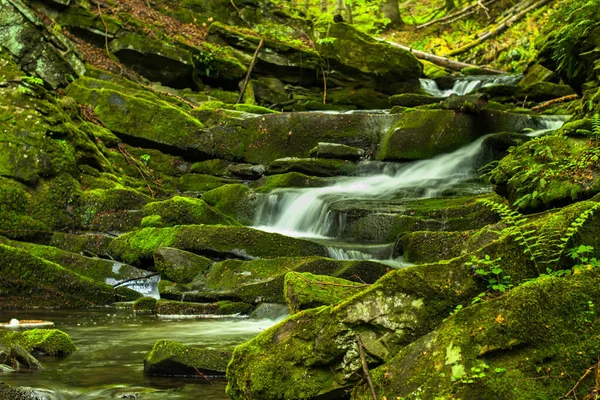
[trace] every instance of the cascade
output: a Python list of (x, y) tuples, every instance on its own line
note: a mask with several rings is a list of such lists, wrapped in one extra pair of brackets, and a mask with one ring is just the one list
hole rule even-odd
[(496, 85), (514, 85), (522, 79), (522, 75), (502, 75), (501, 76), (491, 75), (471, 76), (457, 79), (451, 89), (443, 90), (439, 89), (438, 84), (433, 79), (421, 79), (421, 86), (424, 91), (429, 94), (436, 97), (447, 97), (453, 94), (464, 95), (472, 92), (480, 88)]
[[(487, 135), (456, 151), (429, 159), (400, 164), (392, 163), (362, 162), (359, 170), (364, 172), (361, 176), (341, 177), (331, 186), (316, 188), (288, 189), (276, 190), (267, 195), (257, 214), (254, 227), (260, 230), (319, 241), (329, 246), (330, 258), (352, 260), (380, 260), (391, 259), (394, 247), (388, 244), (388, 250), (375, 249), (354, 244), (341, 246), (333, 240), (345, 230), (345, 214), (331, 211), (331, 207), (335, 202), (359, 200), (388, 200), (400, 198), (415, 199), (434, 198), (476, 176), (476, 169), (482, 153), (482, 144)], [(559, 128), (566, 119), (562, 117), (547, 117), (533, 120), (532, 125), (536, 128), (527, 136), (536, 136)]]

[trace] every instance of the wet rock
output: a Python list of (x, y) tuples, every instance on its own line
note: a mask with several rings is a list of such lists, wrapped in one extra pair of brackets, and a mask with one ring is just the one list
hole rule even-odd
[(220, 212), (228, 216), (233, 218), (244, 225), (252, 225), (257, 209), (256, 198), (253, 192), (246, 186), (242, 184), (228, 184), (206, 192), (202, 194), (202, 200)]
[(184, 225), (168, 228), (146, 228), (123, 235), (114, 240), (109, 247), (109, 251), (112, 256), (133, 265), (152, 264), (152, 258), (155, 251), (160, 247), (172, 247), (211, 257), (247, 259), (258, 257), (271, 258), (285, 256), (299, 256), (326, 255), (326, 250), (324, 246), (304, 240), (296, 239), (273, 233), (268, 233), (245, 227), (210, 225)]
[(230, 167), (229, 170), (230, 173), (235, 176), (243, 179), (256, 180), (261, 178), (264, 174), (266, 169), (264, 165), (242, 164), (235, 164)]
[(157, 299), (152, 297), (143, 297), (138, 299), (131, 305), (131, 309), (136, 313), (151, 314), (155, 314), (157, 306)]
[(231, 357), (231, 352), (197, 348), (167, 340), (159, 340), (155, 344), (152, 350), (148, 355), (144, 362), (144, 374), (148, 375), (171, 376), (193, 376), (199, 378), (215, 376), (223, 376), (228, 363)]
[(200, 199), (176, 196), (168, 200), (151, 203), (145, 206), (143, 212), (145, 216), (141, 224), (145, 227), (167, 227), (177, 225), (204, 224), (211, 225), (239, 225), (239, 223), (231, 218), (221, 213)]
[(295, 172), (320, 177), (328, 177), (352, 174), (357, 168), (355, 163), (345, 160), (340, 160), (313, 158), (284, 158), (275, 160), (268, 166), (267, 173), (271, 175), (276, 174), (283, 174), (291, 172)]
[(417, 94), (413, 93), (408, 93), (406, 94), (402, 94), (391, 96), (389, 99), (389, 103), (391, 106), (414, 107), (425, 105), (440, 103), (444, 99), (428, 95)]
[(191, 283), (198, 274), (206, 273), (213, 263), (210, 259), (188, 252), (173, 248), (165, 247), (161, 247), (154, 253), (154, 260), (157, 271), (161, 274), (161, 279), (169, 280), (178, 283)]
[[(55, 22), (77, 35), (92, 41), (96, 44), (103, 46), (105, 43), (105, 35), (110, 40), (114, 39), (117, 33), (123, 29), (122, 24), (108, 15), (103, 15), (103, 19), (99, 19), (96, 14), (92, 13), (91, 11), (80, 6), (73, 5), (67, 8), (58, 15)], [(104, 21), (105, 25), (101, 22)]]
[(23, 369), (35, 370), (39, 370), (43, 368), (40, 362), (21, 346), (19, 344), (11, 346), (10, 357), (12, 367), (18, 370)]
[(453, 95), (444, 100), (441, 104), (442, 109), (448, 110), (452, 110), (464, 113), (477, 114), (483, 110), (488, 103), (487, 96), (482, 94), (476, 93), (474, 94), (469, 94), (461, 96)]
[(284, 304), (274, 303), (260, 303), (255, 309), (250, 316), (250, 318), (255, 319), (268, 319), (275, 320), (288, 315), (288, 308)]
[(156, 313), (160, 315), (187, 315), (210, 316), (222, 316), (249, 315), (253, 308), (250, 304), (241, 302), (221, 301), (214, 303), (196, 303), (161, 299), (156, 304)]
[(114, 239), (112, 236), (101, 234), (90, 234), (92, 233), (77, 235), (58, 232), (54, 232), (50, 240), (50, 245), (72, 253), (77, 253), (90, 256), (107, 257), (109, 244)]
[(24, 71), (37, 76), (54, 89), (67, 85), (72, 76), (79, 76), (85, 74), (85, 68), (83, 63), (78, 57), (73, 44), (61, 34), (49, 31), (36, 13), (26, 4), (20, 1), (11, 1), (3, 0), (0, 4), (0, 41), (3, 45), (19, 62)]
[(365, 151), (361, 149), (350, 146), (343, 145), (334, 143), (326, 143), (320, 142), (317, 146), (310, 151), (310, 155), (319, 158), (323, 158), (343, 160), (347, 160), (356, 161), (365, 155)]
[(283, 188), (292, 188), (296, 187), (300, 188), (315, 187), (321, 187), (326, 186), (330, 183), (325, 178), (315, 177), (296, 172), (289, 172), (289, 173), (273, 175), (267, 177), (263, 184), (259, 189), (260, 192), (268, 192), (274, 189)]
[[(0, 244), (0, 259), (4, 260), (0, 267), (3, 278), (0, 285), (3, 295), (0, 299), (0, 308), (59, 307), (72, 308), (83, 308), (95, 305), (106, 305), (115, 301), (115, 293), (111, 286), (98, 283), (74, 273), (56, 264), (34, 256), (22, 250)], [(124, 288), (119, 288), (118, 295), (132, 300), (141, 296), (137, 293)], [(23, 271), (27, 271), (27, 275), (23, 275)]]
[(291, 315), (305, 309), (314, 308), (324, 305), (329, 305), (336, 304), (366, 288), (368, 285), (343, 279), (322, 275), (316, 275), (309, 273), (290, 272), (285, 276), (284, 287), (285, 299)]

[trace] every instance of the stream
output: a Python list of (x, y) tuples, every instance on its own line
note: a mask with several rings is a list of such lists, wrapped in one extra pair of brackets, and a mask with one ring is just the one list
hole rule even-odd
[[(0, 310), (0, 322), (13, 319), (40, 319), (53, 321), (57, 328), (68, 333), (78, 348), (76, 352), (65, 358), (41, 357), (44, 369), (36, 372), (3, 374), (0, 381), (16, 386), (33, 387), (38, 398), (46, 400), (120, 398), (169, 399), (227, 399), (224, 380), (208, 382), (198, 379), (148, 377), (143, 375), (143, 361), (157, 340), (168, 339), (186, 344), (217, 349), (229, 349), (248, 340), (283, 319), (285, 314), (263, 319), (224, 318), (220, 319), (178, 318), (167, 319), (149, 315), (137, 315), (127, 311), (105, 308), (89, 310), (34, 310), (20, 311)], [(358, 176), (338, 177), (327, 187), (299, 189), (279, 189), (265, 195), (253, 228), (316, 241), (327, 245), (331, 258), (345, 260), (376, 260), (397, 268), (409, 265), (400, 257), (394, 257), (394, 243), (360, 243), (344, 241), (341, 237), (346, 223), (346, 212), (331, 209), (336, 203), (360, 201), (378, 201), (426, 199), (443, 196), (449, 193), (486, 193), (491, 188), (477, 180), (477, 168), (481, 166), (483, 137), (454, 152), (426, 160), (404, 163), (361, 162)], [(445, 97), (453, 93), (464, 94), (483, 86), (515, 83), (515, 76), (484, 78), (472, 78), (457, 80), (452, 89), (440, 90), (434, 81), (422, 80), (423, 87), (429, 94)], [(560, 127), (565, 118), (541, 118), (531, 137)], [(156, 281), (139, 285), (138, 290), (157, 298)], [(134, 393), (145, 393), (141, 397)]]
[(148, 377), (143, 374), (143, 361), (157, 340), (166, 338), (189, 345), (218, 349), (229, 349), (250, 339), (285, 317), (282, 315), (274, 319), (201, 319), (197, 318), (167, 319), (149, 315), (136, 315), (129, 311), (108, 308), (89, 310), (34, 310), (20, 311), (0, 310), (0, 321), (7, 321), (13, 318), (24, 319), (41, 319), (53, 321), (56, 328), (68, 332), (78, 349), (66, 358), (40, 357), (44, 370), (34, 372), (2, 374), (0, 381), (13, 385), (34, 388), (39, 400), (95, 399), (112, 398), (136, 398), (123, 396), (128, 393), (144, 392), (143, 399), (170, 399), (183, 400), (202, 399), (213, 400), (229, 399), (225, 392), (226, 383), (223, 379), (210, 382), (199, 379)]

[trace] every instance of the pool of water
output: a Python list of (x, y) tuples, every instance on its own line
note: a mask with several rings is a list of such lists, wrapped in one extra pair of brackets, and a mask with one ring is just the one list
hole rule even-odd
[(226, 381), (222, 380), (208, 380), (204, 379), (147, 377), (143, 373), (143, 361), (156, 341), (160, 339), (169, 339), (189, 345), (218, 349), (229, 349), (251, 338), (279, 321), (270, 319), (255, 320), (251, 319), (166, 319), (149, 315), (135, 315), (127, 311), (106, 308), (90, 310), (32, 310), (22, 311), (0, 310), (0, 322), (9, 322), (12, 318), (23, 319), (40, 319), (53, 321), (56, 328), (68, 332), (78, 349), (72, 355), (63, 358), (45, 357), (39, 358), (44, 367), (42, 371), (0, 374), (0, 381), (13, 385), (35, 388), (40, 398), (49, 400), (72, 399), (127, 398), (146, 399), (229, 399), (225, 394)]

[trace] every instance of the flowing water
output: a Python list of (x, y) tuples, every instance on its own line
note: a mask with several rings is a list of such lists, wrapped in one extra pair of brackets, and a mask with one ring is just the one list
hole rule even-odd
[(513, 85), (522, 79), (523, 75), (502, 75), (498, 76), (492, 75), (472, 76), (460, 78), (455, 81), (453, 87), (445, 90), (439, 89), (438, 85), (435, 80), (427, 79), (421, 79), (421, 86), (424, 91), (432, 96), (439, 97), (447, 97), (453, 94), (462, 95), (468, 94), (480, 88), (496, 85)]
[(56, 400), (71, 399), (136, 398), (132, 397), (117, 397), (127, 393), (144, 392), (143, 399), (210, 400), (229, 399), (225, 394), (225, 381), (216, 379), (211, 383), (198, 378), (178, 379), (143, 376), (143, 361), (157, 340), (166, 338), (189, 345), (218, 349), (229, 349), (252, 338), (285, 317), (279, 312), (275, 319), (168, 319), (147, 315), (135, 315), (130, 312), (107, 308), (94, 310), (28, 311), (0, 311), (0, 321), (8, 321), (13, 318), (22, 319), (41, 319), (54, 321), (56, 327), (70, 334), (78, 350), (66, 358), (43, 357), (39, 358), (45, 369), (35, 372), (2, 374), (0, 381), (14, 385), (35, 388), (40, 399)]
[[(402, 164), (392, 163), (363, 163), (361, 169), (368, 172), (360, 176), (337, 178), (334, 185), (318, 188), (288, 189), (276, 190), (267, 195), (257, 215), (254, 228), (265, 231), (279, 233), (289, 236), (314, 240), (328, 245), (330, 256), (335, 259), (358, 260), (371, 259), (392, 262), (393, 244), (388, 244), (382, 252), (382, 247), (368, 250), (353, 243), (335, 243), (335, 238), (340, 236), (345, 227), (345, 214), (333, 211), (332, 205), (339, 202), (370, 200), (413, 199), (437, 198), (477, 177), (476, 169), (480, 166), (482, 155), (482, 144), (486, 137), (481, 137), (473, 143), (451, 153), (438, 156), (432, 159), (424, 160)], [(564, 123), (565, 118), (551, 117), (532, 120), (532, 125), (536, 128), (529, 135), (533, 136), (557, 129)], [(484, 192), (490, 189), (486, 186), (471, 181), (470, 186), (471, 193)], [(397, 259), (394, 264), (398, 267), (405, 265), (402, 259)]]

